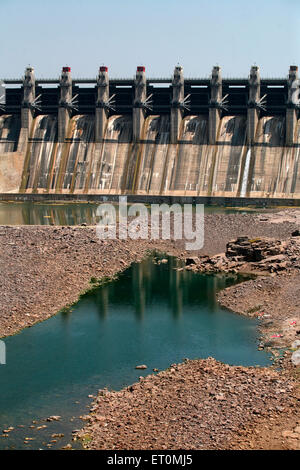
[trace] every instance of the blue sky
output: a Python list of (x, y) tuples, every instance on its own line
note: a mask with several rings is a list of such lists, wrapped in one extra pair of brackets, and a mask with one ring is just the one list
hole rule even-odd
[(137, 65), (145, 65), (148, 77), (166, 77), (172, 74), (174, 66), (179, 62), (184, 67), (185, 77), (201, 77), (208, 76), (214, 64), (222, 66), (223, 76), (247, 76), (251, 65), (255, 63), (261, 67), (261, 74), (265, 77), (285, 77), (290, 64), (300, 64), (300, 0), (108, 0), (47, 0), (0, 0), (1, 33), (2, 37), (0, 78), (20, 77), (28, 64), (35, 67), (37, 77), (57, 77), (63, 65), (71, 66), (74, 77), (95, 77), (100, 64), (108, 65), (111, 77), (130, 77), (134, 75)]

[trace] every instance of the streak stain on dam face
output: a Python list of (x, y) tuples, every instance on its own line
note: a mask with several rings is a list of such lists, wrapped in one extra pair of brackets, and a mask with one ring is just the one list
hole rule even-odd
[(145, 120), (143, 140), (138, 143), (132, 143), (132, 124), (130, 116), (113, 116), (108, 119), (105, 137), (102, 143), (94, 143), (94, 116), (78, 115), (70, 119), (67, 142), (59, 143), (56, 139), (57, 119), (52, 115), (36, 117), (33, 121), (32, 134), (27, 146), (19, 192), (25, 193), (40, 192), (58, 193), (125, 194), (151, 194), (205, 196), (295, 197), (300, 197), (300, 179), (298, 167), (299, 148), (295, 147), (288, 148), (283, 145), (282, 129), (284, 125), (284, 118), (263, 117), (258, 123), (257, 142), (249, 151), (246, 141), (246, 118), (242, 116), (226, 116), (221, 119), (218, 138), (215, 145), (209, 145), (207, 131), (208, 121), (206, 116), (189, 116), (183, 119), (178, 144), (169, 144), (170, 124), (168, 116), (150, 116)]

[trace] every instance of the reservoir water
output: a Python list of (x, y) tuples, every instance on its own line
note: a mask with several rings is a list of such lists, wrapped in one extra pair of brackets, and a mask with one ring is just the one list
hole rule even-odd
[[(83, 427), (79, 415), (87, 414), (91, 401), (88, 395), (95, 394), (99, 388), (119, 389), (138, 380), (139, 376), (151, 373), (153, 368), (163, 369), (186, 358), (204, 358), (211, 356), (226, 363), (238, 365), (269, 365), (269, 357), (265, 352), (257, 350), (257, 321), (240, 316), (221, 308), (216, 301), (216, 292), (242, 279), (221, 275), (208, 276), (177, 269), (181, 262), (170, 256), (167, 263), (159, 262), (163, 255), (153, 255), (138, 264), (134, 264), (115, 280), (106, 283), (83, 295), (73, 307), (14, 336), (5, 338), (7, 357), (6, 365), (0, 365), (0, 430), (15, 427), (6, 437), (0, 437), (0, 448), (49, 448), (60, 448), (71, 440), (71, 431)], [(63, 433), (64, 437), (52, 443), (52, 433)], [(53, 415), (62, 416), (59, 421), (47, 422), (46, 418)], [(146, 364), (149, 368), (144, 371), (134, 369), (137, 364)], [(37, 430), (37, 426), (48, 426)]]
[[(69, 202), (61, 203), (40, 203), (28, 201), (26, 202), (0, 202), (0, 225), (76, 225), (84, 223), (91, 225), (95, 224), (97, 220), (96, 211), (100, 203), (86, 203), (82, 202), (78, 203)], [(255, 211), (262, 212), (262, 209), (245, 208), (229, 208), (218, 206), (211, 206), (205, 205), (205, 213), (220, 213), (251, 212)]]

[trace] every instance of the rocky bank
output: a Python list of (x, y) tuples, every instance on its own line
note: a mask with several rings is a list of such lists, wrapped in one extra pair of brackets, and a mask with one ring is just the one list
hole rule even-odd
[[(300, 416), (299, 409), (300, 395), (297, 382), (272, 369), (260, 368), (233, 367), (209, 358), (205, 360), (187, 361), (181, 364), (173, 364), (168, 370), (142, 378), (136, 383), (118, 392), (101, 390), (91, 409), (90, 415), (86, 416), (86, 424), (83, 430), (77, 435), (88, 449), (208, 449), (279, 448), (283, 449), (300, 448)], [(276, 426), (277, 441), (269, 439)]]

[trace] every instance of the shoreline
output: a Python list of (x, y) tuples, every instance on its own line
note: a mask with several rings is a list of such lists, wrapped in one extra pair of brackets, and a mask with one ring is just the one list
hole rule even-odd
[(85, 194), (81, 193), (46, 193), (30, 192), (26, 193), (16, 192), (0, 193), (0, 201), (23, 202), (35, 202), (39, 201), (54, 202), (94, 202), (99, 203), (104, 202), (119, 202), (119, 198), (126, 196), (129, 203), (141, 202), (142, 203), (165, 203), (169, 204), (178, 203), (183, 204), (188, 203), (220, 206), (245, 207), (270, 208), (285, 207), (296, 208), (300, 206), (300, 198), (286, 198), (262, 196), (255, 197), (225, 196), (207, 196), (189, 195), (167, 194), (129, 194), (107, 193), (102, 192)]

